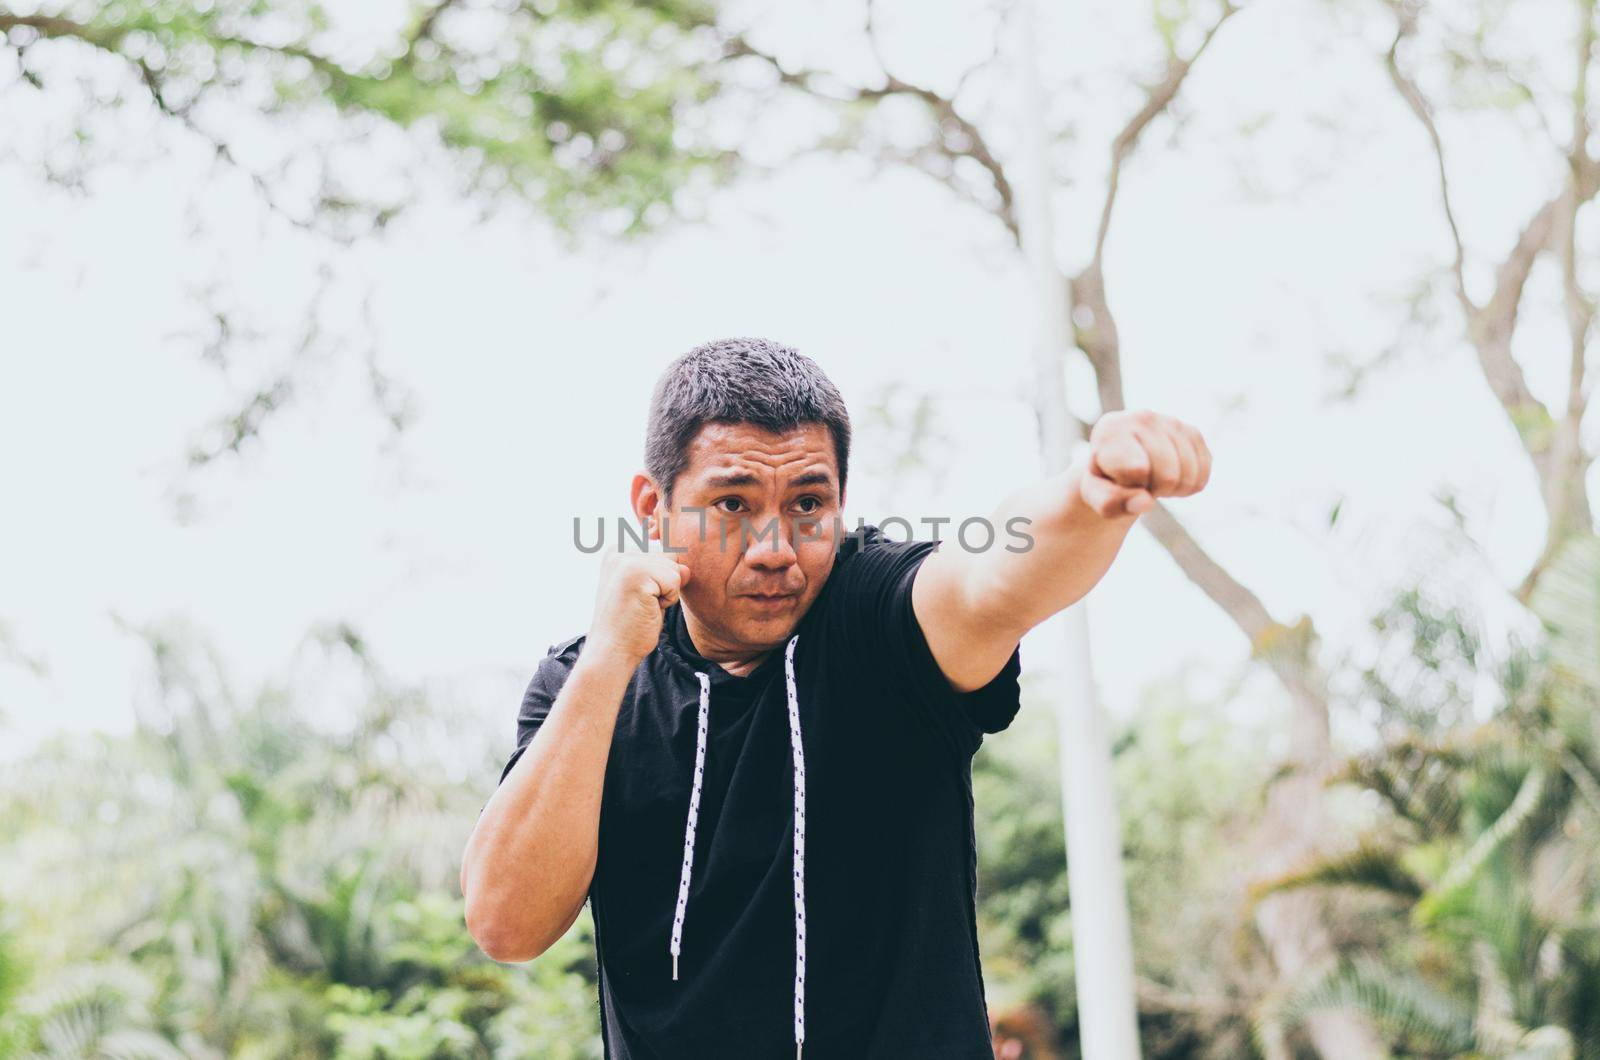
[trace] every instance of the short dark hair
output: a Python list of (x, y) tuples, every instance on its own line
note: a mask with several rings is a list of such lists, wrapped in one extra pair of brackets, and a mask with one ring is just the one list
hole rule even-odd
[(842, 496), (847, 478), (851, 431), (848, 411), (837, 388), (816, 363), (791, 347), (760, 338), (726, 338), (700, 345), (675, 359), (662, 373), (653, 392), (646, 433), (645, 469), (660, 486), (669, 505), (675, 482), (688, 463), (687, 449), (705, 423), (749, 423), (777, 433), (808, 423), (819, 423), (831, 431), (835, 452)]

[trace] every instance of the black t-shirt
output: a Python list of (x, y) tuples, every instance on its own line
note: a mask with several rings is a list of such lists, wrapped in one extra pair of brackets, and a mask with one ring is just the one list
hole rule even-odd
[[(963, 695), (940, 672), (912, 611), (912, 580), (921, 562), (939, 544), (891, 541), (869, 526), (861, 537), (846, 536), (827, 581), (796, 629), (792, 669), (803, 752), (804, 1058), (991, 1058), (992, 1051), (975, 926), (976, 869), (970, 762), (984, 735), (1005, 729), (1019, 708), (1020, 648), (987, 686)], [(659, 645), (637, 668), (621, 703), (604, 780), (596, 869), (589, 894), (599, 960), (602, 1033), (608, 1058), (623, 1060), (786, 1057), (795, 1054), (797, 921), (794, 852), (797, 796), (785, 654), (782, 645), (742, 678), (697, 654), (676, 604), (666, 611)], [(502, 782), (539, 728), (584, 645), (582, 636), (552, 647), (532, 678), (520, 710), (516, 749), (501, 774)], [(709, 719), (676, 981), (671, 952), (696, 758), (702, 681), (708, 678)]]

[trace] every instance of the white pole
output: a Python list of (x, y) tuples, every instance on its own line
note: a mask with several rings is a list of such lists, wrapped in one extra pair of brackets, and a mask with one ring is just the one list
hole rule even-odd
[[(1081, 1050), (1085, 1060), (1138, 1060), (1140, 1054), (1134, 986), (1132, 948), (1108, 728), (1094, 686), (1086, 601), (1080, 601), (1062, 614), (1067, 682), (1058, 721)], [(1069, 294), (1052, 250), (1054, 226), (1049, 194), (1052, 184), (1043, 93), (1038, 72), (1038, 0), (1020, 0), (1019, 45), (1022, 168), (1017, 190), (1019, 231), (1034, 288), (1037, 323), (1033, 353), (1035, 400), (1044, 462), (1050, 471), (1064, 469), (1076, 438), (1069, 437), (1063, 361), (1071, 349)]]

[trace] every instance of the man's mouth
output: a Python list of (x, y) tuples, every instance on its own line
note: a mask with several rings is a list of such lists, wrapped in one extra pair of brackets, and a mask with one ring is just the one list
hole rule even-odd
[(797, 594), (791, 593), (783, 594), (747, 594), (747, 598), (755, 601), (759, 604), (769, 606), (776, 606), (788, 603), (796, 598)]

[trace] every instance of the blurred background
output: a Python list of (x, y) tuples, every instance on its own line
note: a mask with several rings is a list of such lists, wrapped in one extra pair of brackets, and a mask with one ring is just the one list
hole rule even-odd
[[(1600, 1057), (1600, 556), (1587, 489), (1597, 439), (1585, 421), (1600, 261), (1596, 0), (1042, 2), (1031, 31), (1041, 91), (1018, 92), (1019, 10), (1004, 0), (750, 2), (573, 0), (0, 0), (0, 542), (0, 1057), (600, 1057), (589, 915), (529, 965), (491, 963), (465, 934), (457, 882), (460, 850), (513, 745), (520, 694), (547, 647), (586, 628), (599, 559), (573, 547), (573, 523), (624, 514), (654, 377), (673, 356), (712, 338), (757, 334), (799, 347), (839, 383), (857, 422), (848, 516), (977, 516), (1060, 460), (1062, 440), (1109, 408), (1149, 407), (1200, 426), (1215, 458), (1208, 489), (1141, 517), (1110, 574), (1086, 599), (1094, 696), (1084, 704), (1057, 618), (1024, 641), (1024, 711), (975, 759), (980, 937), (997, 1054), (1016, 1060), (1081, 1056), (1056, 720), (1065, 709), (1105, 711), (1131, 916), (1139, 1035), (1147, 1057)], [(1047, 283), (1030, 280), (1022, 204), (1037, 173), (1048, 175)], [(1068, 322), (1064, 347), (1038, 355), (1041, 308)]]

